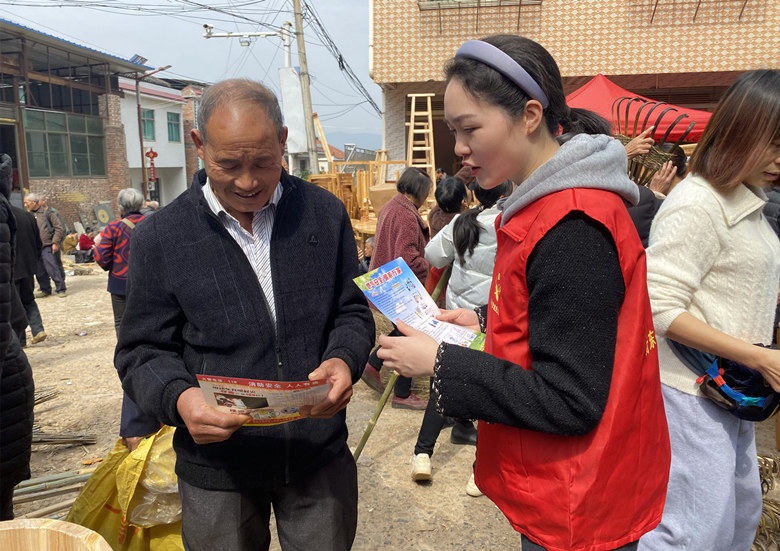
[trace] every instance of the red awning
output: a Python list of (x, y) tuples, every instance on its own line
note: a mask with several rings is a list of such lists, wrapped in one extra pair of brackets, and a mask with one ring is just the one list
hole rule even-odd
[[(644, 102), (626, 100), (615, 105), (615, 101), (622, 97), (639, 98), (655, 103), (655, 100), (633, 93), (618, 86), (600, 73), (587, 83), (567, 96), (567, 104), (571, 107), (590, 109), (604, 117), (613, 124), (613, 132), (633, 136), (637, 111)], [(696, 124), (685, 137), (684, 142), (698, 142), (711, 115), (709, 112), (685, 108), (669, 104), (662, 104), (657, 107), (650, 105), (642, 109), (637, 126), (637, 135), (647, 117), (646, 127), (656, 125), (653, 136), (657, 143), (680, 115), (687, 115), (676, 123), (666, 139), (667, 143), (676, 142), (679, 137), (684, 134), (692, 122)], [(613, 117), (613, 103), (619, 110), (619, 119)], [(628, 129), (626, 129), (626, 110), (628, 106)], [(615, 128), (618, 119), (620, 123), (620, 128)]]

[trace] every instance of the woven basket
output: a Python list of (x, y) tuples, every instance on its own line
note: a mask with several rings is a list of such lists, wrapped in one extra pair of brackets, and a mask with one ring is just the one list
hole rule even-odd
[[(671, 159), (671, 153), (664, 152), (654, 145), (647, 154), (636, 156), (628, 162), (627, 172), (630, 178), (636, 183), (647, 187), (653, 176), (665, 163)], [(615, 138), (619, 140), (624, 146), (634, 138), (620, 134), (616, 134)]]

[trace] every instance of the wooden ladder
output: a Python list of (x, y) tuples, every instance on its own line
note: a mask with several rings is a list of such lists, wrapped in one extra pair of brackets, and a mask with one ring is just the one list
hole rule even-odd
[(406, 160), (407, 166), (419, 168), (427, 172), (431, 180), (435, 182), (435, 167), (434, 144), (431, 98), (436, 94), (429, 93), (427, 94), (410, 94), (406, 97), (411, 98), (410, 119), (407, 123), (408, 128), (407, 151)]

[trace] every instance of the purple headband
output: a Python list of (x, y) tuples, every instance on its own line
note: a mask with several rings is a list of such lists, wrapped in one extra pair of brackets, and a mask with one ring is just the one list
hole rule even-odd
[(455, 55), (471, 58), (489, 66), (499, 72), (518, 86), (532, 98), (540, 102), (544, 109), (548, 108), (549, 102), (545, 94), (537, 83), (521, 65), (500, 49), (486, 42), (478, 40), (468, 40), (458, 50)]

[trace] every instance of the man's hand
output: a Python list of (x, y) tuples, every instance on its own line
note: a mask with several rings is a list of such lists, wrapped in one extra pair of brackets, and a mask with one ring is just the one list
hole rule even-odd
[(668, 192), (676, 172), (676, 168), (672, 161), (666, 161), (653, 176), (648, 186), (654, 192), (663, 194), (665, 196)]
[(637, 156), (647, 154), (650, 150), (654, 143), (653, 137), (648, 137), (648, 134), (651, 134), (655, 127), (651, 126), (630, 141), (625, 145), (626, 153), (629, 160)]
[(377, 352), (378, 357), (384, 360), (383, 366), (393, 369), (403, 376), (411, 377), (418, 376), (433, 376), (435, 360), (439, 344), (427, 335), (398, 320), (395, 325), (406, 336), (398, 337), (391, 337), (384, 335), (379, 337), (379, 343), (381, 347)]
[(205, 444), (225, 441), (244, 424), (251, 420), (251, 416), (225, 413), (216, 410), (207, 405), (200, 388), (193, 387), (184, 391), (177, 400), (177, 409), (185, 423), (189, 432), (197, 444)]
[(56, 253), (59, 249), (60, 248), (59, 244), (55, 243), (52, 243), (52, 253)]
[(461, 326), (476, 332), (480, 331), (479, 321), (476, 311), (468, 309), (459, 308), (454, 310), (441, 310), (440, 314), (435, 317), (439, 320)]
[(145, 436), (129, 437), (123, 437), (122, 440), (123, 444), (127, 447), (130, 452), (134, 451), (142, 441), (150, 435)]
[(300, 406), (299, 411), (302, 417), (323, 418), (329, 418), (345, 408), (349, 402), (353, 393), (351, 371), (345, 362), (339, 358), (332, 358), (325, 361), (308, 376), (309, 380), (325, 379), (332, 385), (327, 396), (320, 402), (312, 406)]

